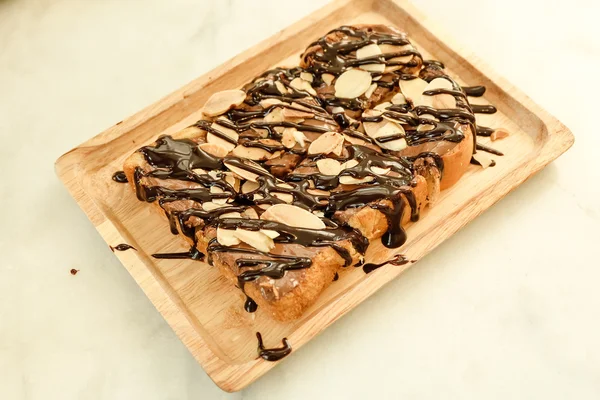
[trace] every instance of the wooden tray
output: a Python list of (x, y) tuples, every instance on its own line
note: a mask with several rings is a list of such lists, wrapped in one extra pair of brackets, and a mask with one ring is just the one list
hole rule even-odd
[[(509, 83), (495, 74), (472, 54), (449, 42), (448, 37), (404, 0), (338, 0), (297, 23), (65, 154), (56, 163), (57, 174), (109, 245), (128, 243), (139, 249), (115, 253), (149, 298), (215, 383), (228, 392), (239, 390), (261, 376), (276, 364), (257, 359), (255, 331), (261, 331), (268, 347), (277, 347), (286, 336), (295, 351), (328, 326), (408, 268), (388, 265), (367, 275), (359, 268), (349, 271), (327, 289), (316, 304), (298, 321), (283, 324), (274, 322), (261, 313), (247, 314), (242, 310), (243, 300), (241, 294), (220, 276), (217, 270), (197, 261), (185, 260), (154, 260), (151, 253), (188, 250), (182, 240), (170, 234), (166, 220), (136, 199), (129, 186), (112, 182), (111, 177), (129, 154), (162, 134), (172, 134), (200, 118), (199, 110), (211, 94), (217, 91), (239, 87), (273, 65), (297, 65), (299, 53), (313, 40), (339, 25), (357, 23), (378, 23), (391, 24), (404, 29), (425, 56), (443, 61), (452, 75), (460, 82), (472, 85), (481, 84), (487, 87), (486, 99), (498, 107), (499, 112), (487, 118), (483, 125), (507, 128), (512, 136), (493, 144), (507, 156), (496, 157), (497, 167), (485, 169), (473, 166), (456, 186), (442, 193), (440, 200), (420, 221), (408, 228), (409, 241), (400, 250), (410, 258), (417, 260), (573, 145), (573, 137), (569, 130)], [(388, 250), (374, 244), (368, 251), (371, 258), (386, 259)]]

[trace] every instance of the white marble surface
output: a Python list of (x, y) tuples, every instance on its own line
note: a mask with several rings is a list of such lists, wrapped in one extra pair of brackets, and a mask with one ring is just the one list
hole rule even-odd
[[(323, 4), (322, 0), (285, 1), (111, 0), (0, 0), (0, 169), (3, 181), (0, 191), (0, 399), (208, 399), (219, 398), (278, 399), (334, 398), (487, 399), (600, 399), (600, 188), (598, 104), (600, 59), (599, 4), (595, 1), (534, 1), (419, 0), (417, 4), (455, 36), (570, 127), (576, 135), (576, 145), (560, 159), (515, 191), (396, 280), (243, 392), (227, 395), (213, 384), (123, 268), (54, 175), (53, 162), (62, 153), (275, 32)], [(248, 18), (258, 21), (251, 30), (245, 24)], [(77, 277), (69, 274), (70, 268), (81, 269)]]

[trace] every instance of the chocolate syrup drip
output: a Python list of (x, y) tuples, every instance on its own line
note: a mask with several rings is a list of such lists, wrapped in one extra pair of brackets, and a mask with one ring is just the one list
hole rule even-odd
[(477, 150), (481, 150), (495, 155), (501, 156), (505, 155), (503, 153), (497, 150), (490, 147), (486, 146), (482, 144), (477, 144)]
[(492, 105), (482, 105), (472, 104), (471, 106), (473, 113), (488, 114), (493, 114), (497, 112), (497, 108)]
[(494, 129), (482, 126), (477, 126), (477, 136), (489, 137), (495, 131)]
[(246, 296), (246, 299), (244, 305), (244, 310), (249, 313), (255, 313), (258, 308), (258, 306), (254, 300), (248, 296)]
[(472, 97), (479, 97), (483, 96), (486, 90), (485, 86), (473, 86), (467, 87), (469, 86), (463, 86), (462, 88), (466, 95)]
[(392, 259), (388, 261), (385, 261), (379, 264), (373, 263), (364, 264), (362, 268), (365, 273), (368, 274), (381, 267), (387, 264), (396, 265), (396, 266), (403, 265), (407, 264), (409, 261), (403, 255), (399, 254)]
[(159, 259), (190, 259), (200, 261), (204, 260), (204, 254), (197, 250), (196, 246), (192, 246), (189, 251), (185, 252), (163, 253), (158, 253), (152, 254), (152, 257)]
[(333, 281), (337, 281), (339, 278), (339, 274), (336, 272), (334, 276)]
[(127, 183), (128, 181), (126, 174), (125, 175), (124, 171), (116, 171), (112, 176), (112, 180), (119, 183)]
[(291, 353), (292, 348), (286, 337), (282, 339), (283, 346), (279, 348), (274, 348), (268, 349), (264, 347), (263, 340), (261, 335), (258, 331), (256, 334), (258, 341), (258, 353), (259, 357), (267, 361), (275, 362), (281, 359)]
[(112, 251), (114, 252), (115, 250), (120, 251), (125, 251), (129, 249), (138, 250), (132, 246), (128, 244), (123, 244), (125, 243), (112, 247), (114, 246), (109, 246)]

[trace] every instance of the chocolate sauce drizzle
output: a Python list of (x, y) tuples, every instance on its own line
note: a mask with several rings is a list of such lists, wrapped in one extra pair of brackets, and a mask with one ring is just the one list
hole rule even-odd
[(112, 251), (114, 252), (115, 250), (118, 251), (125, 251), (129, 249), (138, 250), (132, 246), (128, 244), (122, 243), (124, 244), (119, 244), (116, 246), (109, 246)]
[(127, 183), (128, 181), (126, 174), (125, 175), (124, 171), (116, 171), (112, 176), (112, 180), (119, 183)]
[(279, 348), (273, 348), (269, 349), (264, 347), (262, 336), (258, 331), (256, 334), (258, 341), (258, 350), (257, 348), (259, 358), (261, 358), (267, 361), (274, 362), (279, 360), (290, 354), (292, 350), (292, 348), (286, 337), (282, 339), (283, 346)]
[(381, 267), (388, 264), (398, 266), (407, 264), (410, 261), (400, 254), (397, 254), (393, 259), (379, 263), (369, 263), (362, 266), (364, 273), (368, 274)]
[[(463, 125), (469, 125), (473, 132), (484, 134), (491, 128), (477, 127), (474, 113), (494, 113), (494, 106), (470, 106), (466, 96), (482, 96), (485, 87), (461, 87), (444, 74), (442, 63), (432, 60), (424, 61), (415, 48), (356, 60), (355, 51), (370, 43), (404, 46), (410, 44), (404, 34), (390, 29), (386, 32), (342, 26), (327, 35), (345, 35), (349, 40), (329, 41), (324, 37), (311, 44), (302, 59), (307, 68), (275, 69), (266, 72), (243, 87), (247, 95), (243, 104), (213, 121), (202, 120), (193, 125), (203, 132), (195, 140), (161, 136), (155, 144), (139, 149), (150, 167), (134, 169), (134, 182), (139, 201), (158, 202), (167, 215), (172, 233), (186, 235), (194, 243), (188, 252), (152, 254), (154, 258), (203, 260), (204, 256), (197, 248), (197, 230), (219, 229), (272, 230), (280, 234), (273, 240), (277, 244), (296, 244), (308, 247), (330, 247), (343, 259), (346, 266), (353, 263), (349, 246), (363, 255), (369, 241), (357, 231), (336, 223), (341, 212), (362, 207), (376, 208), (387, 218), (388, 228), (381, 240), (387, 248), (399, 248), (407, 239), (401, 222), (405, 213), (410, 212), (410, 221), (418, 220), (419, 212), (413, 191), (416, 161), (423, 158), (433, 159), (439, 171), (443, 173), (443, 160), (438, 154), (422, 153), (415, 157), (403, 157), (389, 150), (374, 151), (372, 144), (382, 144), (402, 138), (411, 146), (441, 140), (458, 143), (464, 139)], [(328, 73), (336, 76), (350, 68), (376, 63), (399, 68), (389, 73), (372, 73), (378, 86), (392, 91), (401, 80), (416, 79), (414, 68), (424, 66), (418, 75), (428, 81), (440, 76), (452, 82), (452, 88), (425, 91), (424, 96), (448, 94), (456, 98), (456, 109), (437, 109), (409, 104), (389, 106), (380, 116), (352, 120), (344, 113), (328, 111), (333, 107), (363, 111), (369, 103), (363, 99), (339, 99), (326, 94), (291, 86), (291, 82), (307, 71), (313, 75), (312, 87), (318, 91), (324, 86), (321, 74)], [(245, 284), (262, 278), (281, 279), (287, 272), (311, 267), (312, 258), (265, 252), (245, 246), (235, 247), (223, 246), (213, 237), (207, 245), (207, 262), (212, 265), (212, 254), (227, 253), (235, 256), (239, 287), (246, 296), (244, 310), (255, 312), (258, 304), (246, 293)], [(341, 162), (355, 160), (357, 164), (335, 176), (320, 174), (315, 163), (325, 155), (306, 155), (306, 146), (282, 146), (283, 133), (287, 129), (318, 135), (332, 130), (362, 140), (369, 146), (347, 145), (337, 160)], [(230, 213), (243, 213), (251, 207), (260, 214), (258, 206), (285, 203), (277, 194), (291, 194), (295, 206), (324, 215), (322, 219), (327, 228), (319, 230), (293, 227), (273, 221), (231, 217)], [(232, 145), (262, 149), (280, 158), (294, 158), (313, 173), (304, 174), (283, 169), (276, 171), (277, 163), (271, 159), (252, 161), (232, 155), (216, 157), (198, 147), (210, 134)], [(384, 118), (394, 120), (404, 127), (405, 133), (372, 139), (359, 131), (360, 122), (381, 122)], [(257, 188), (247, 193), (235, 189), (224, 178), (229, 165), (256, 175)], [(259, 333), (259, 356), (270, 361), (275, 361), (292, 351), (286, 339), (282, 349), (264, 349)], [(350, 190), (340, 183), (341, 176), (370, 180)], [(203, 209), (202, 204), (224, 199), (228, 202), (221, 207), (209, 210)], [(386, 263), (401, 265), (409, 261), (400, 255)], [(367, 274), (384, 264), (364, 264), (363, 269)], [(373, 168), (390, 170), (385, 176), (378, 175)], [(299, 116), (282, 121), (278, 114)], [(491, 151), (486, 146), (476, 145), (477, 150)], [(408, 61), (392, 60), (411, 55)], [(161, 183), (167, 180), (174, 183), (168, 187)], [(425, 118), (425, 114), (434, 116), (437, 120)], [(417, 129), (425, 125), (432, 128)]]

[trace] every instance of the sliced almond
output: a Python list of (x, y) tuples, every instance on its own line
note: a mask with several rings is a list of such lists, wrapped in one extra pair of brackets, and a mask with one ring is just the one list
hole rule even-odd
[(478, 152), (472, 155), (472, 157), (485, 169), (491, 166), (495, 165), (495, 161), (487, 154), (483, 152)]
[[(219, 145), (225, 148), (229, 152), (234, 149), (236, 145), (208, 131), (207, 136), (207, 142), (210, 143)], [(233, 141), (237, 142), (239, 137), (238, 133), (234, 130), (218, 124), (215, 122), (211, 124), (211, 128), (218, 131), (222, 134), (228, 137)]]
[[(256, 182), (256, 180), (259, 175), (253, 172), (238, 166), (233, 165), (227, 162), (224, 162), (224, 165), (231, 171), (243, 179), (254, 182)], [(242, 161), (247, 165), (264, 172), (265, 174), (270, 175), (266, 170), (259, 165), (251, 161), (247, 160)]]
[(314, 117), (314, 113), (310, 112), (303, 111), (286, 108), (282, 108), (282, 115), (286, 121), (287, 120), (300, 119), (305, 119)]
[[(424, 104), (437, 109), (452, 109), (456, 108), (456, 99), (451, 94), (443, 94), (429, 95), (424, 95), (422, 99)], [(453, 86), (451, 82), (447, 79), (443, 78), (435, 78), (427, 85), (424, 91), (429, 91), (439, 89), (453, 90)]]
[(377, 84), (375, 83), (373, 83), (365, 93), (365, 96), (367, 99), (371, 97), (374, 92), (377, 88)]
[(422, 104), (423, 93), (425, 89), (428, 84), (426, 81), (419, 78), (408, 80), (400, 80), (399, 82), (402, 93), (407, 99), (412, 101), (416, 105)]
[(395, 105), (399, 105), (406, 104), (406, 100), (405, 96), (402, 93), (398, 93), (394, 95), (391, 100), (391, 103)]
[[(274, 190), (270, 193), (279, 199), (289, 204), (293, 203), (294, 199), (293, 195), (289, 193), (279, 192), (277, 192)], [(278, 184), (275, 186), (283, 188), (292, 189), (293, 187), (288, 184), (284, 183), (282, 184)]]
[(232, 173), (224, 172), (224, 178), (227, 183), (237, 192), (239, 192), (240, 186), (240, 180), (233, 175)]
[(337, 155), (340, 155), (343, 148), (344, 136), (336, 132), (326, 132), (320, 136), (314, 141), (310, 145), (308, 149), (308, 154), (326, 154), (333, 153)]
[(251, 207), (249, 207), (246, 209), (241, 213), (243, 217), (250, 219), (259, 219), (259, 217), (255, 209)]
[[(385, 136), (390, 136), (394, 135), (405, 134), (403, 127), (395, 122), (383, 119), (381, 122), (366, 122), (363, 124), (367, 135), (374, 139)], [(382, 143), (377, 141), (378, 145), (383, 148), (394, 151), (398, 151), (408, 147), (405, 138), (400, 138), (395, 140)]]
[(202, 110), (202, 113), (207, 116), (212, 117), (220, 115), (226, 112), (233, 107), (237, 107), (243, 103), (246, 97), (246, 93), (241, 90), (226, 90), (220, 92), (214, 93), (205, 104)]
[(509, 132), (503, 129), (496, 129), (490, 136), (491, 141), (493, 141), (500, 140), (509, 136)]
[(216, 143), (203, 143), (198, 146), (198, 147), (205, 152), (212, 155), (216, 157), (222, 158), (226, 156), (228, 153), (228, 151), (226, 147)]
[(205, 202), (203, 203), (202, 204), (202, 209), (209, 212), (214, 210), (220, 208), (227, 206), (225, 203)]
[(369, 176), (362, 178), (355, 178), (349, 175), (341, 175), (339, 179), (340, 184), (349, 185), (353, 184), (357, 184), (368, 183), (374, 180), (374, 177), (370, 176)]
[(360, 163), (356, 160), (354, 158), (343, 163), (340, 168), (341, 168), (342, 171), (348, 169), (353, 168), (359, 164)]
[(234, 234), (238, 239), (260, 251), (267, 253), (274, 247), (274, 242), (270, 237), (263, 233), (259, 231), (253, 231), (237, 228)]
[(264, 108), (267, 108), (277, 104), (281, 104), (283, 103), (281, 100), (273, 98), (267, 98), (269, 99), (264, 99), (260, 101), (260, 105)]
[(286, 87), (279, 81), (275, 81), (275, 85), (279, 92), (284, 95), (288, 93), (288, 91)]
[(325, 82), (326, 85), (331, 85), (331, 84), (335, 78), (335, 76), (331, 74), (327, 73), (325, 73), (321, 75), (321, 79)]
[(317, 196), (321, 196), (328, 197), (330, 194), (330, 192), (324, 190), (311, 188), (313, 189), (307, 189), (307, 192), (313, 195)]
[(301, 72), (300, 74), (300, 78), (304, 80), (312, 83), (314, 78), (312, 74), (308, 72)]
[(276, 151), (269, 156), (268, 159), (273, 159), (281, 157), (282, 153), (283, 155), (283, 150), (279, 150), (277, 151)]
[(241, 188), (241, 192), (244, 194), (246, 194), (254, 191), (257, 190), (260, 186), (257, 182), (253, 181), (246, 181), (242, 184)]
[(343, 135), (345, 140), (350, 143), (352, 144), (359, 145), (364, 145), (368, 143), (366, 140), (363, 140), (359, 138), (357, 138), (353, 136), (347, 135)]
[(294, 136), (294, 132), (298, 130), (292, 127), (287, 127), (283, 130), (281, 142), (287, 148), (292, 148), (296, 145), (296, 140)]
[(392, 103), (390, 102), (384, 102), (374, 107), (374, 110), (385, 111), (388, 107), (392, 105)]
[(304, 148), (305, 146), (305, 142), (309, 140), (308, 139), (303, 132), (299, 131), (294, 129), (293, 134), (294, 138), (299, 145)]
[[(373, 43), (358, 49), (356, 52), (357, 59), (362, 59), (382, 54), (382, 51), (377, 44)], [(364, 70), (372, 72), (383, 72), (385, 69), (385, 64), (381, 63), (375, 63), (362, 65), (358, 67)]]
[(283, 122), (284, 120), (281, 107), (277, 107), (271, 109), (264, 119), (265, 122)]
[(271, 153), (261, 148), (255, 147), (247, 147), (242, 145), (238, 145), (233, 149), (232, 154), (238, 157), (257, 161), (264, 160), (268, 159)]
[[(287, 204), (278, 204), (271, 206), (261, 215), (261, 219), (277, 222), (293, 227), (312, 229), (325, 229), (325, 224), (317, 217), (310, 213), (310, 212), (296, 206)], [(284, 209), (281, 207), (294, 207), (294, 209)], [(297, 211), (302, 210), (303, 212)]]
[(221, 219), (228, 218), (242, 218), (242, 215), (238, 212), (228, 212), (230, 213), (226, 213), (219, 215), (220, 220)]
[(305, 91), (309, 93), (314, 96), (316, 96), (316, 92), (312, 87), (309, 81), (307, 81), (301, 78), (295, 78), (290, 82), (290, 86), (297, 90), (301, 91)]
[(219, 227), (218, 229), (217, 227), (217, 242), (222, 245), (225, 246), (232, 246), (240, 244), (240, 240), (236, 237), (235, 232), (235, 230), (224, 229)]
[(369, 88), (372, 82), (370, 73), (364, 70), (358, 69), (352, 69), (346, 71), (339, 76), (336, 81), (334, 86), (335, 88), (335, 96), (341, 98), (353, 99), (358, 97), (365, 93)]
[[(379, 46), (383, 54), (397, 53), (413, 49), (412, 45), (408, 44), (400, 46), (387, 44), (380, 44)], [(389, 59), (388, 61), (391, 61), (405, 63), (409, 62), (413, 58), (412, 54), (404, 56), (400, 56)], [(389, 72), (400, 69), (404, 66), (401, 65), (390, 65), (385, 68), (384, 72)]]
[(191, 170), (193, 171), (193, 172), (198, 175), (203, 175), (207, 174), (207, 171), (203, 169), (199, 168), (195, 168)]
[(370, 168), (372, 172), (378, 175), (385, 175), (390, 172), (391, 168), (383, 168), (375, 166), (373, 166)]
[(326, 158), (325, 159), (321, 159), (316, 162), (317, 167), (320, 173), (324, 175), (333, 176), (338, 176), (341, 170), (341, 165), (339, 161), (334, 159)]
[(274, 239), (281, 235), (280, 234), (279, 232), (273, 230), (261, 229), (260, 232), (266, 235), (272, 239)]
[(277, 204), (270, 207), (261, 215), (261, 219), (273, 221), (288, 225), (288, 226), (311, 229), (325, 229), (326, 227), (322, 220), (310, 212), (297, 206), (286, 204)]
[[(225, 193), (222, 189), (216, 186), (211, 186), (210, 189), (210, 193), (215, 194), (220, 194)], [(212, 198), (212, 202), (216, 204), (224, 204), (227, 202), (228, 198)]]

